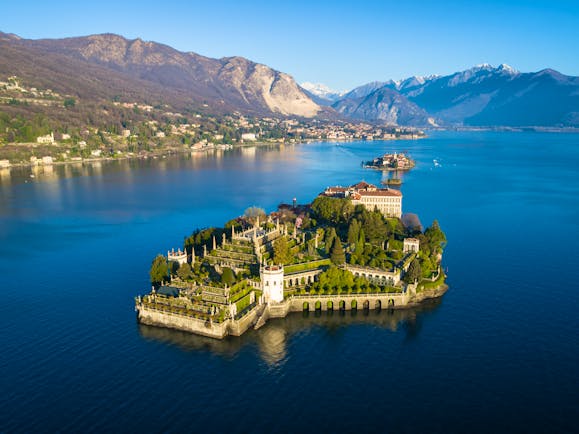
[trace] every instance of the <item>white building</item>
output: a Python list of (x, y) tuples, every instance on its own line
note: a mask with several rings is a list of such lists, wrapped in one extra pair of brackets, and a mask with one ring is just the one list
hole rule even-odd
[(283, 293), (284, 283), (284, 268), (280, 265), (267, 265), (260, 268), (260, 273), (263, 295), (265, 303), (275, 302), (278, 303), (283, 301), (284, 297)]
[(36, 138), (37, 143), (42, 144), (54, 144), (55, 142), (54, 135), (52, 132), (49, 134), (44, 136), (40, 136)]
[(384, 188), (378, 188), (374, 185), (363, 182), (347, 187), (328, 187), (322, 194), (326, 196), (335, 197), (350, 197), (353, 205), (362, 205), (372, 212), (376, 208), (386, 217), (393, 217), (400, 218), (402, 214), (402, 194), (399, 190)]
[(403, 253), (408, 253), (413, 252), (417, 253), (418, 252), (420, 247), (419, 240), (415, 238), (405, 238), (403, 241)]
[(181, 265), (187, 262), (187, 252), (183, 251), (179, 248), (176, 252), (173, 248), (172, 250), (167, 252), (167, 257), (169, 262), (174, 261), (172, 262), (176, 262), (180, 265)]
[(256, 141), (257, 139), (256, 134), (254, 133), (243, 133), (241, 137), (243, 141)]
[(52, 165), (53, 163), (53, 158), (50, 156), (43, 156), (42, 159), (42, 164), (45, 165)]

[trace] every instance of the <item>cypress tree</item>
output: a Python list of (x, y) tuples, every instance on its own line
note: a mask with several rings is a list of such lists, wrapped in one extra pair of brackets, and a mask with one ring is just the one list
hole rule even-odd
[(404, 281), (407, 283), (412, 283), (416, 281), (421, 279), (421, 275), (422, 273), (420, 264), (418, 260), (414, 259), (410, 264), (406, 273), (404, 277)]
[(347, 237), (348, 244), (353, 245), (357, 242), (359, 237), (360, 227), (358, 222), (356, 219), (352, 219), (352, 220), (349, 226), (348, 233), (348, 239)]
[(333, 245), (334, 240), (337, 236), (335, 229), (332, 226), (330, 229), (326, 231), (325, 244), (326, 254), (330, 254), (331, 253), (331, 249)]
[(345, 259), (345, 254), (342, 245), (341, 241), (337, 235), (334, 239), (330, 257), (331, 262), (336, 265), (341, 265), (345, 263), (346, 257)]
[(360, 228), (358, 241), (357, 241), (356, 245), (355, 252), (357, 256), (361, 256), (363, 254), (365, 243), (365, 233), (363, 228)]

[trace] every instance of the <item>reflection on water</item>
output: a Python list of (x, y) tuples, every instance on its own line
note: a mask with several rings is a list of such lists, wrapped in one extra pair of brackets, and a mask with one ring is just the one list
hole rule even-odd
[[(3, 329), (0, 357), (0, 432), (73, 431), (154, 431), (259, 432), (309, 432), (320, 426), (329, 432), (495, 432), (499, 431), (576, 432), (579, 347), (577, 343), (579, 293), (573, 284), (579, 280), (576, 247), (579, 213), (579, 135), (526, 133), (432, 133), (431, 138), (410, 142), (365, 142), (308, 144), (275, 148), (257, 147), (255, 152), (236, 149), (225, 152), (219, 161), (204, 152), (157, 159), (103, 162), (99, 164), (53, 165), (53, 178), (30, 178), (31, 168), (14, 167), (0, 172), (0, 266), (3, 278), (0, 316)], [(222, 224), (254, 204), (271, 211), (282, 201), (311, 201), (326, 185), (349, 185), (361, 179), (378, 185), (383, 173), (362, 169), (360, 162), (407, 146), (418, 166), (404, 175), (404, 210), (417, 213), (427, 226), (437, 217), (450, 240), (445, 256), (452, 288), (440, 302), (405, 311), (307, 314), (296, 313), (241, 336), (219, 341), (170, 330), (137, 325), (130, 300), (148, 288), (148, 270), (153, 256), (178, 245), (194, 228)], [(442, 167), (431, 170), (433, 159), (443, 162)]]
[[(0, 169), (0, 185), (7, 186), (13, 182), (50, 181), (57, 179), (85, 176), (102, 177), (104, 173), (119, 172), (129, 173), (136, 168), (153, 168), (157, 172), (179, 169), (199, 169), (208, 165), (212, 167), (220, 166), (220, 161), (226, 156), (237, 157), (250, 162), (256, 159), (258, 148), (254, 146), (224, 150), (219, 149), (200, 152), (183, 153), (158, 157), (78, 162), (72, 162), (65, 164), (43, 165), (6, 168)], [(260, 151), (274, 151), (270, 158), (275, 162), (281, 150), (280, 146), (273, 144), (259, 147)]]
[[(138, 324), (138, 330), (143, 338), (150, 339), (175, 345), (185, 351), (209, 351), (217, 355), (230, 358), (234, 356), (247, 345), (256, 345), (263, 360), (270, 366), (276, 366), (282, 364), (288, 357), (287, 343), (292, 336), (316, 327), (321, 327), (329, 332), (354, 325), (369, 325), (389, 330), (395, 333), (404, 333), (407, 341), (415, 338), (419, 335), (424, 318), (438, 308), (443, 299), (426, 300), (422, 305), (407, 309), (358, 311), (354, 310), (345, 312), (339, 311), (293, 313), (282, 319), (270, 319), (266, 325), (258, 330), (249, 330), (243, 335), (239, 337), (231, 336), (221, 340), (200, 336), (177, 330)], [(328, 333), (328, 339), (332, 338), (332, 333)]]
[(0, 185), (8, 187), (11, 183), (11, 169), (9, 168), (0, 168)]

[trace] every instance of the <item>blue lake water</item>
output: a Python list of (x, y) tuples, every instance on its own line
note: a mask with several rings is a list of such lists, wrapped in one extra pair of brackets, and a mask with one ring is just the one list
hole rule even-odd
[[(0, 171), (0, 271), (2, 292), (0, 310), (0, 432), (106, 432), (110, 431), (185, 432), (577, 432), (579, 400), (579, 135), (536, 133), (441, 132), (421, 141), (318, 143), (272, 148), (249, 148), (164, 159), (4, 171)], [(195, 228), (221, 224), (255, 204), (271, 212), (280, 202), (309, 202), (328, 185), (381, 181), (382, 173), (361, 168), (359, 163), (391, 150), (407, 150), (417, 161), (416, 169), (403, 175), (403, 211), (417, 213), (425, 226), (437, 218), (449, 241), (444, 258), (450, 289), (442, 299), (411, 310), (349, 314), (294, 315), (237, 338), (216, 341), (169, 330), (137, 325), (132, 298), (148, 290), (148, 271), (152, 257), (182, 243)]]

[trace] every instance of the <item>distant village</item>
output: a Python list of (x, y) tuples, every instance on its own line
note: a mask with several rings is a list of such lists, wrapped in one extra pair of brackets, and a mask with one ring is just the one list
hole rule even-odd
[(75, 127), (64, 124), (58, 128), (50, 129), (49, 123), (43, 120), (33, 122), (22, 119), (10, 119), (2, 115), (1, 105), (32, 107), (36, 106), (62, 108), (71, 108), (83, 103), (72, 96), (58, 94), (51, 90), (24, 86), (17, 77), (9, 77), (7, 81), (0, 81), (0, 168), (8, 168), (15, 165), (49, 165), (59, 163), (121, 158), (144, 157), (174, 152), (226, 149), (236, 146), (254, 144), (297, 143), (312, 140), (347, 141), (354, 140), (382, 140), (413, 139), (424, 137), (424, 132), (413, 128), (380, 126), (358, 122), (277, 118), (271, 117), (254, 118), (235, 113), (220, 118), (200, 113), (178, 113), (170, 111), (167, 106), (153, 106), (136, 102), (110, 101), (110, 110), (118, 110), (125, 119), (137, 114), (141, 121), (124, 121), (120, 125)]

